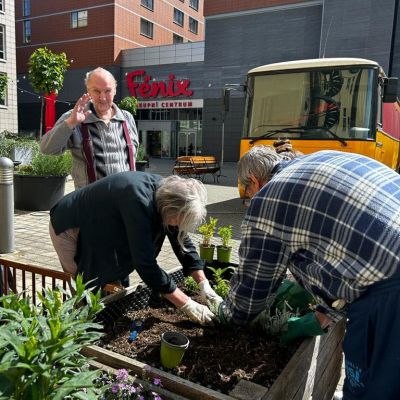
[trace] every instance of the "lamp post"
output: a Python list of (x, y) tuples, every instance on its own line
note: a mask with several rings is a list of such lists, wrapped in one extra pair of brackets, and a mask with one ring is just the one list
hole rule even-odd
[(225, 84), (222, 90), (222, 94), (221, 115), (222, 122), (221, 143), (221, 155), (220, 164), (222, 168), (224, 161), (224, 149), (225, 123), (226, 115), (229, 110), (230, 104), (230, 91), (245, 91), (246, 87), (244, 84)]

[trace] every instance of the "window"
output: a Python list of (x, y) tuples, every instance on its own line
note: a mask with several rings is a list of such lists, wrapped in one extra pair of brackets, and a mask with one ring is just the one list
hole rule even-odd
[(80, 11), (75, 11), (71, 13), (71, 24), (73, 29), (76, 28), (84, 27), (88, 25), (88, 15), (87, 10), (84, 10)]
[(5, 11), (4, 0), (0, 0), (0, 12), (4, 12)]
[(198, 11), (199, 5), (199, 4), (198, 0), (190, 0), (189, 5), (189, 6), (197, 11)]
[[(6, 89), (3, 96), (0, 96), (0, 106), (7, 106), (7, 87)], [(7, 75), (4, 73), (0, 73), (0, 77), (3, 78), (4, 76), (7, 80)]]
[(150, 21), (143, 19), (141, 19), (140, 32), (143, 35), (150, 38), (153, 38), (153, 23), (150, 22)]
[(141, 5), (148, 9), (153, 11), (154, 9), (154, 4), (153, 0), (141, 0)]
[(23, 0), (23, 17), (30, 16), (31, 12), (31, 7), (30, 0)]
[(194, 19), (191, 17), (189, 17), (189, 30), (193, 33), (197, 34), (198, 32), (198, 21)]
[(176, 34), (173, 34), (173, 44), (183, 43), (183, 37)]
[(26, 43), (30, 43), (31, 41), (31, 21), (29, 20), (25, 20), (27, 21), (23, 21), (23, 42)]
[(175, 8), (174, 9), (174, 23), (179, 24), (177, 25), (183, 26), (184, 22), (184, 13), (181, 11)]
[(6, 51), (5, 32), (5, 26), (0, 24), (0, 59), (6, 60)]

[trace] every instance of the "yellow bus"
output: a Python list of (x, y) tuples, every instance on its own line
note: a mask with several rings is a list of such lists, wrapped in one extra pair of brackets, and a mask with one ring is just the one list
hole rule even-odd
[(275, 140), (285, 138), (290, 140), (294, 149), (306, 154), (325, 149), (337, 150), (362, 154), (380, 161), (395, 170), (399, 170), (400, 109), (397, 97), (397, 78), (388, 78), (378, 63), (370, 60), (354, 58), (325, 58), (284, 62), (260, 66), (249, 71), (247, 78), (244, 129), (240, 147), (240, 157), (256, 144), (272, 145)]

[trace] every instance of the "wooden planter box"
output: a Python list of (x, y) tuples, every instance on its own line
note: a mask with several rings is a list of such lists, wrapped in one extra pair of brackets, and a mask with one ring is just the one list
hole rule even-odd
[[(303, 400), (307, 399), (331, 400), (340, 377), (342, 362), (342, 341), (344, 333), (345, 321), (338, 323), (324, 336), (304, 340), (272, 386), (268, 389), (262, 386), (242, 379), (231, 392), (227, 395), (186, 380), (160, 369), (155, 368), (133, 359), (102, 348), (98, 346), (91, 346), (82, 351), (85, 355), (104, 365), (115, 368), (125, 368), (141, 376), (145, 369), (148, 377), (159, 377), (165, 390), (164, 397), (174, 399), (213, 400)], [(134, 302), (134, 307), (141, 307), (140, 303), (147, 301), (150, 295), (146, 295), (146, 288), (139, 288), (129, 288), (109, 296), (104, 300), (107, 305), (105, 312), (113, 315), (112, 305), (122, 301), (125, 307), (127, 298), (135, 294), (137, 289), (141, 293)], [(171, 397), (165, 394), (171, 392)], [(111, 306), (110, 310), (106, 309)]]

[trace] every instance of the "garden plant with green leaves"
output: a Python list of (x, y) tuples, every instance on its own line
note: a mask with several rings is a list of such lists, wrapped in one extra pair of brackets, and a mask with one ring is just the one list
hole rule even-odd
[[(46, 290), (44, 294), (36, 292), (41, 304), (34, 306), (29, 297), (23, 298), (19, 293), (0, 297), (0, 400), (47, 400), (78, 399), (95, 400), (104, 392), (105, 388), (96, 386), (96, 381), (101, 375), (101, 370), (89, 370), (88, 361), (80, 352), (82, 348), (92, 344), (101, 337), (102, 326), (95, 322), (95, 315), (104, 307), (100, 301), (100, 294), (86, 289), (79, 274), (74, 285), (75, 293), (72, 297), (62, 289)], [(63, 295), (68, 296), (63, 301)]]
[(6, 74), (4, 73), (0, 73), (0, 99), (4, 99), (7, 91), (8, 82), (8, 78)]
[(216, 293), (224, 299), (226, 298), (229, 292), (230, 286), (230, 282), (229, 280), (224, 278), (224, 274), (235, 271), (234, 270), (234, 268), (230, 266), (223, 268), (215, 268), (211, 266), (207, 267), (213, 274), (211, 281), (212, 281), (212, 287)]
[(208, 223), (205, 223), (200, 226), (198, 230), (199, 232), (202, 236), (202, 242), (201, 244), (205, 247), (209, 247), (211, 244), (211, 239), (215, 233), (216, 227), (218, 220), (217, 218), (210, 217)]
[(47, 155), (36, 151), (30, 164), (25, 164), (21, 165), (17, 168), (16, 173), (25, 175), (44, 176), (58, 176), (63, 177), (67, 176), (71, 173), (72, 169), (72, 156), (69, 150), (59, 155)]
[(228, 226), (223, 226), (219, 227), (217, 232), (219, 237), (221, 238), (222, 246), (226, 248), (229, 248), (231, 243), (232, 235), (232, 225), (226, 225)]
[(123, 98), (118, 105), (120, 109), (121, 109), (125, 110), (129, 112), (133, 115), (135, 115), (137, 110), (138, 102), (137, 98), (136, 98), (133, 96), (127, 96)]

